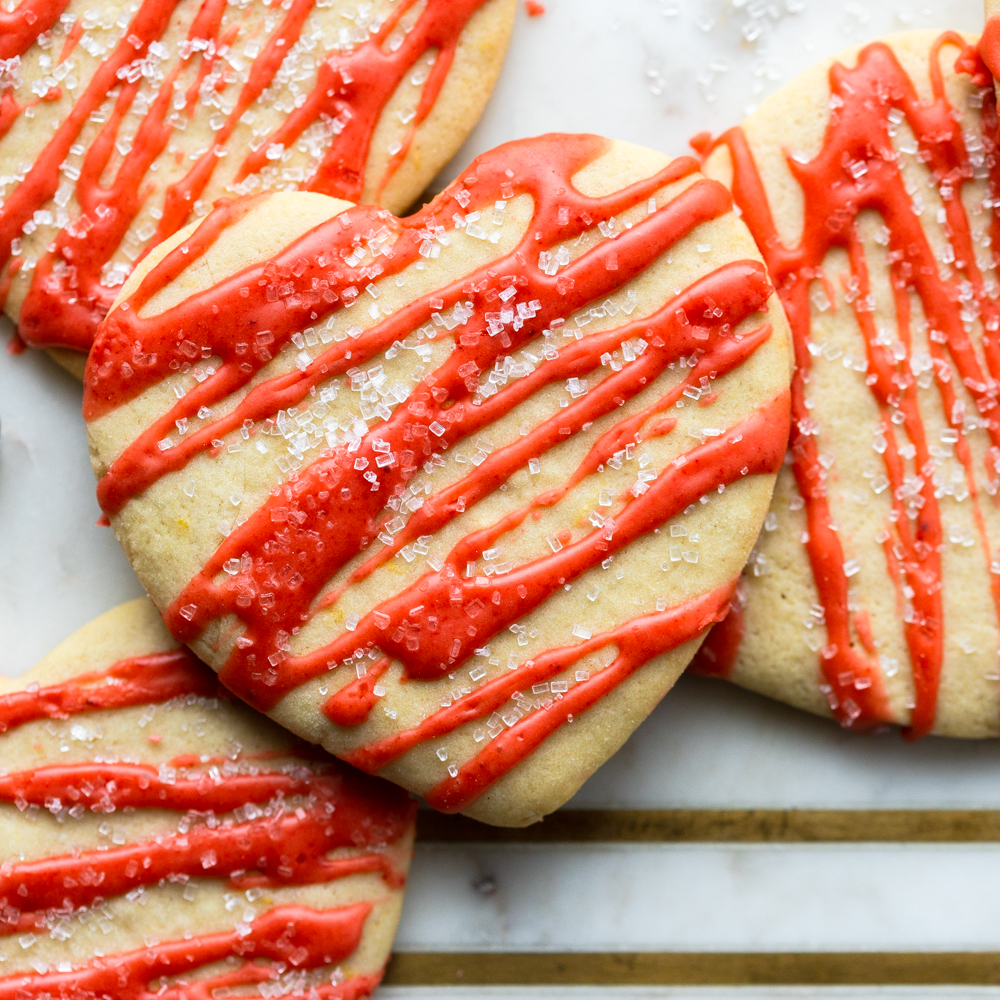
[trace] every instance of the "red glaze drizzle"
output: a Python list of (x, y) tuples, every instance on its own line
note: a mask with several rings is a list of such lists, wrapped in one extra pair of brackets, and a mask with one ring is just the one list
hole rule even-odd
[(55, 87), (50, 89), (40, 96), (34, 98), (21, 105), (17, 103), (9, 89), (0, 93), (0, 140), (4, 137), (22, 112), (27, 109), (33, 107), (42, 102), (52, 102), (61, 99), (62, 95), (61, 88)]
[[(142, 1000), (212, 1000), (217, 990), (255, 985), (276, 978), (274, 966), (257, 964), (254, 959), (262, 958), (301, 970), (315, 969), (344, 960), (357, 949), (371, 904), (361, 903), (325, 912), (294, 905), (279, 906), (254, 920), (247, 935), (242, 936), (235, 931), (203, 935), (92, 960), (69, 972), (21, 973), (0, 978), (0, 1000), (73, 1000), (80, 997), (126, 997)], [(313, 995), (323, 1000), (353, 1000), (370, 995), (381, 977), (357, 975), (340, 984), (318, 984)], [(231, 957), (243, 958), (243, 964), (236, 970), (190, 980), (183, 978), (190, 972)], [(155, 991), (151, 984), (167, 977), (180, 979)]]
[[(74, 192), (82, 214), (58, 232), (36, 267), (19, 318), (20, 334), (31, 346), (57, 346), (87, 351), (118, 290), (101, 284), (103, 266), (112, 259), (142, 207), (156, 192), (155, 176), (148, 171), (174, 134), (174, 85), (179, 73), (193, 60), (201, 60), (196, 82), (187, 89), (184, 113), (190, 113), (198, 100), (199, 86), (212, 69), (218, 48), (233, 45), (241, 30), (237, 24), (222, 30), (224, 2), (205, 0), (189, 28), (188, 39), (212, 43), (178, 58), (155, 94), (133, 140), (109, 182), (105, 181), (123, 118), (132, 109), (143, 79), (133, 81), (129, 69), (163, 36), (179, 0), (144, 0), (115, 49), (107, 55), (23, 180), (0, 207), (0, 275), (11, 258), (11, 242), (30, 218), (53, 198), (60, 179), (59, 168), (90, 117), (110, 94), (116, 94), (114, 110), (87, 151)], [(299, 186), (355, 201), (361, 198), (370, 141), (384, 108), (406, 74), (427, 51), (437, 52), (401, 148), (392, 156), (376, 190), (378, 198), (407, 155), (418, 127), (425, 121), (440, 94), (465, 27), (486, 0), (400, 0), (378, 31), (351, 51), (330, 53), (318, 66), (316, 83), (304, 102), (244, 162), (238, 172), (238, 182), (268, 164), (267, 153), (275, 144), (292, 145), (315, 120), (332, 120), (338, 126), (315, 173)], [(150, 246), (180, 230), (211, 179), (219, 156), (243, 116), (272, 82), (314, 8), (314, 0), (295, 0), (254, 59), (231, 112), (214, 135), (214, 143), (181, 178), (163, 190), (162, 216)], [(0, 60), (21, 54), (59, 18), (67, 0), (23, 0), (13, 13), (0, 13)], [(12, 125), (22, 109), (7, 91), (0, 95), (0, 139)], [(398, 46), (399, 24), (420, 1), (425, 4)], [(75, 24), (59, 61), (67, 57), (79, 36), (82, 22)]]
[(688, 672), (702, 676), (728, 678), (735, 665), (745, 629), (745, 597), (742, 581), (736, 588), (724, 619), (711, 630), (689, 666)]
[[(612, 523), (574, 539), (568, 531), (561, 549), (484, 583), (461, 577), (459, 570), (538, 509), (552, 505), (628, 443), (669, 432), (676, 421), (666, 415), (687, 387), (737, 368), (771, 335), (768, 323), (737, 336), (736, 326), (765, 309), (771, 289), (762, 266), (753, 260), (730, 263), (697, 281), (652, 315), (561, 347), (556, 357), (491, 397), (480, 398), (470, 371), (488, 371), (503, 353), (519, 349), (578, 309), (614, 293), (700, 224), (730, 211), (730, 197), (720, 184), (700, 178), (625, 232), (586, 251), (554, 277), (528, 264), (527, 255), (556, 248), (695, 173), (696, 161), (681, 157), (652, 177), (606, 197), (584, 197), (569, 180), (607, 149), (607, 141), (593, 136), (548, 136), (501, 147), (477, 159), (464, 178), (414, 217), (401, 221), (361, 207), (314, 228), (264, 265), (250, 267), (156, 316), (141, 317), (142, 305), (212, 244), (234, 209), (227, 205), (151, 270), (124, 306), (109, 315), (91, 355), (85, 381), (85, 411), (89, 420), (105, 415), (166, 377), (182, 354), (176, 330), (222, 363), (125, 449), (98, 486), (101, 507), (113, 517), (136, 495), (232, 431), (297, 404), (314, 386), (374, 357), (438, 313), (462, 301), (473, 318), (454, 333), (454, 351), (389, 417), (369, 431), (355, 451), (333, 448), (279, 488), (228, 537), (165, 614), (172, 632), (191, 642), (217, 617), (233, 614), (244, 627), (219, 676), (241, 696), (263, 710), (360, 649), (377, 649), (402, 664), (405, 679), (434, 680), (457, 668), (478, 647), (549, 598), (560, 587), (717, 489), (749, 475), (775, 473), (785, 450), (789, 399), (783, 393), (730, 431), (688, 451), (637, 497), (628, 496)], [(427, 573), (324, 648), (296, 657), (283, 652), (289, 630), (342, 593), (322, 594), (332, 576), (372, 543), (392, 514), (384, 505), (434, 452), (480, 431), (547, 384), (601, 370), (601, 356), (640, 335), (650, 344), (640, 357), (513, 443), (492, 453), (472, 473), (426, 500), (391, 544), (375, 551), (350, 577), (355, 583), (420, 534), (435, 532), (538, 456), (631, 399), (682, 356), (694, 358), (678, 386), (599, 438), (568, 483), (457, 543), (440, 571)], [(346, 343), (334, 343), (307, 367), (258, 383), (226, 416), (209, 422), (166, 451), (157, 446), (179, 420), (216, 405), (248, 383), (294, 333), (340, 307), (347, 287), (364, 285), (369, 275), (341, 263), (356, 233), (384, 224), (396, 236), (381, 272), (392, 276), (418, 260), (428, 231), (470, 203), (466, 184), (479, 206), (529, 193), (534, 212), (519, 246), (482, 269), (407, 305)], [(654, 655), (692, 639), (719, 610), (714, 599), (664, 613), (657, 642), (621, 650), (616, 663), (564, 701), (587, 707)], [(443, 808), (460, 809), (526, 755), (572, 711), (557, 710), (524, 725), (503, 755), (461, 774), (461, 789), (434, 800)], [(374, 683), (389, 663), (385, 660), (328, 700), (326, 714), (341, 725), (358, 725), (375, 703)], [(505, 701), (521, 682), (523, 667), (508, 684), (486, 685), (461, 702), (462, 710), (432, 715), (434, 736), (490, 711), (501, 690)], [(522, 323), (488, 333), (497, 290), (508, 285), (535, 305)], [(376, 464), (376, 442), (387, 442), (394, 457), (373, 491), (355, 464), (360, 456)], [(351, 753), (351, 760), (373, 771), (426, 737), (409, 734), (389, 757), (368, 747)], [(546, 654), (545, 670), (559, 673), (582, 654), (582, 646)], [(278, 275), (289, 295), (267, 302), (266, 279)], [(240, 573), (220, 581), (222, 566), (236, 558)], [(261, 328), (269, 333), (266, 346), (250, 348)], [(143, 366), (130, 363), (136, 350), (151, 360)]]
[(342, 726), (354, 726), (364, 722), (377, 701), (378, 696), (375, 691), (378, 681), (391, 665), (391, 659), (384, 657), (369, 669), (365, 675), (346, 685), (326, 702), (324, 712), (331, 721)]
[(68, 4), (68, 0), (21, 0), (11, 12), (0, 11), (0, 61), (6, 61), (24, 54), (42, 33), (49, 30), (53, 26)]
[[(403, 884), (402, 876), (395, 872), (385, 854), (374, 853), (326, 861), (325, 854), (333, 849), (360, 846), (352, 837), (370, 816), (361, 804), (348, 818), (352, 825), (342, 824), (337, 785), (326, 789), (321, 781), (312, 781), (306, 791), (318, 801), (300, 816), (293, 811), (270, 818), (215, 828), (198, 824), (186, 833), (159, 837), (154, 841), (74, 855), (8, 863), (0, 877), (0, 897), (19, 902), (23, 909), (44, 910), (70, 905), (74, 908), (90, 905), (97, 897), (121, 896), (139, 886), (155, 884), (168, 876), (225, 877), (239, 887), (293, 885), (329, 882), (351, 874), (377, 872), (385, 876), (387, 883), (398, 888)], [(215, 806), (212, 796), (204, 794), (200, 812)], [(11, 776), (30, 785), (33, 772)], [(337, 808), (337, 825), (332, 825), (327, 805)], [(407, 817), (405, 811), (396, 818), (399, 825), (404, 825)], [(250, 797), (243, 802), (267, 801)], [(103, 776), (103, 766), (98, 766), (98, 777)], [(75, 774), (78, 781), (92, 780)]]
[[(291, 775), (276, 773), (228, 775), (224, 782), (207, 774), (188, 775), (168, 781), (161, 778), (159, 768), (146, 764), (109, 764), (75, 763), (39, 767), (28, 772), (0, 775), (0, 801), (28, 803), (42, 805), (55, 798), (67, 804), (82, 804), (95, 812), (124, 807), (196, 810), (204, 804), (206, 795), (211, 794), (213, 810), (229, 812), (246, 803), (267, 801), (278, 795), (311, 794), (307, 783)], [(172, 768), (196, 766), (200, 761), (196, 758), (172, 762)]]
[[(854, 69), (835, 63), (829, 73), (831, 91), (836, 97), (820, 153), (808, 162), (786, 159), (804, 197), (804, 231), (798, 247), (786, 247), (778, 235), (749, 145), (738, 127), (716, 140), (729, 148), (733, 163), (733, 196), (762, 251), (792, 327), (796, 365), (792, 389), (791, 446), (795, 479), (806, 505), (808, 536), (806, 547), (826, 621), (828, 640), (819, 660), (831, 709), (842, 725), (868, 729), (893, 719), (879, 667), (866, 651), (867, 614), (860, 622), (849, 610), (844, 548), (832, 521), (814, 423), (804, 402), (810, 367), (810, 282), (824, 279), (822, 265), (826, 253), (837, 246), (848, 253), (855, 294), (852, 307), (867, 348), (868, 385), (881, 411), (887, 446), (883, 457), (894, 500), (886, 547), (889, 576), (914, 594), (904, 610), (904, 630), (913, 672), (916, 703), (904, 735), (916, 739), (933, 729), (943, 653), (943, 619), (941, 595), (941, 516), (931, 475), (922, 475), (918, 501), (909, 505), (897, 497), (908, 470), (894, 440), (893, 416), (913, 447), (918, 474), (930, 458), (910, 362), (909, 290), (919, 295), (930, 328), (941, 335), (929, 342), (942, 404), (960, 438), (955, 452), (965, 465), (970, 495), (975, 504), (977, 491), (968, 445), (962, 431), (964, 404), (956, 410), (951, 377), (955, 373), (975, 400), (995, 449), (1000, 443), (1000, 424), (994, 416), (1000, 370), (1000, 311), (986, 293), (962, 200), (963, 185), (974, 177), (972, 164), (945, 94), (939, 62), (942, 45), (953, 44), (963, 49), (955, 68), (985, 83), (984, 69), (960, 35), (946, 32), (935, 41), (929, 58), (933, 100), (924, 104), (889, 46), (878, 42), (861, 49)], [(895, 107), (906, 118), (944, 203), (947, 233), (955, 250), (954, 277), (945, 279), (904, 186), (893, 147), (888, 112)], [(899, 333), (908, 355), (900, 361), (878, 339), (873, 314), (866, 306), (870, 292), (868, 272), (856, 219), (866, 209), (878, 211), (889, 231), (890, 269)], [(988, 368), (983, 370), (964, 327), (958, 284), (968, 281), (984, 322), (982, 345)], [(996, 192), (995, 158), (990, 121), (995, 124), (995, 102), (991, 89), (984, 91), (984, 139)], [(978, 507), (976, 511), (988, 563), (990, 546)], [(987, 469), (987, 482), (995, 482), (994, 470)], [(1000, 233), (994, 217), (993, 239)]]
[[(226, 878), (235, 889), (328, 882), (354, 874), (379, 873), (390, 887), (399, 888), (406, 878), (379, 848), (402, 839), (412, 826), (415, 806), (402, 791), (331, 764), (282, 770), (221, 773), (199, 758), (178, 758), (167, 768), (138, 763), (74, 762), (0, 776), (0, 799), (23, 809), (41, 804), (55, 813), (79, 805), (101, 814), (142, 807), (187, 812), (190, 825), (184, 832), (157, 836), (149, 841), (38, 859), (4, 861), (0, 866), (0, 935), (47, 927), (47, 914), (69, 912), (167, 879)], [(91, 961), (69, 972), (20, 974), (0, 978), (0, 998), (98, 995), (112, 987), (116, 995), (211, 998), (215, 989), (276, 979), (275, 966), (253, 963), (254, 958), (282, 960), (300, 970), (335, 964), (356, 951), (371, 903), (321, 911), (298, 906), (279, 906), (255, 920), (248, 934), (218, 933)], [(162, 702), (181, 696), (214, 696), (220, 691), (216, 678), (185, 649), (122, 661), (103, 671), (81, 675), (64, 684), (5, 696), (0, 703), (7, 729), (32, 721)], [(177, 976), (231, 955), (248, 960), (235, 970), (162, 992), (150, 992), (149, 983), (163, 975)], [(359, 976), (335, 986), (318, 986), (318, 996), (336, 1000), (367, 996), (379, 977)], [(331, 859), (327, 853), (348, 848), (351, 852)], [(213, 819), (231, 811), (235, 821)], [(277, 751), (257, 757), (291, 757)]]
[(103, 671), (81, 674), (66, 682), (32, 691), (19, 691), (0, 696), (0, 733), (38, 719), (49, 718), (63, 719), (82, 712), (163, 702), (181, 695), (228, 696), (215, 679), (205, 671), (204, 667), (186, 648), (120, 661)]

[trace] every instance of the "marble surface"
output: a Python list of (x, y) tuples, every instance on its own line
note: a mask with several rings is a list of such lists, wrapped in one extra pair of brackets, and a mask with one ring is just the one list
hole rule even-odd
[(405, 951), (669, 951), (792, 952), (815, 951), (995, 951), (1000, 920), (1000, 845), (830, 845), (482, 845), (470, 846), (419, 844), (396, 948)]
[(887, 33), (913, 28), (951, 29), (979, 33), (983, 24), (983, 0), (545, 0), (546, 15), (528, 19), (521, 10), (510, 52), (488, 110), (441, 179), (450, 180), (477, 154), (510, 139), (552, 131), (589, 131), (646, 145), (672, 155), (690, 152), (687, 141), (702, 130), (717, 133), (735, 124), (767, 95), (821, 58)]
[[(556, 950), (993, 949), (1000, 924), (1000, 846), (678, 846), (419, 849), (398, 946), (410, 950), (552, 949)], [(456, 175), (472, 156), (505, 140), (551, 130), (600, 132), (679, 154), (692, 134), (733, 125), (754, 103), (816, 59), (883, 33), (912, 26), (977, 30), (981, 24), (981, 0), (866, 0), (547, 0), (545, 15), (530, 19), (521, 11), (508, 61), (488, 111), (443, 179)], [(614, 759), (585, 786), (572, 805), (589, 808), (778, 806), (1000, 808), (1000, 744), (928, 740), (911, 747), (892, 734), (864, 738), (721, 684), (686, 678)], [(78, 626), (142, 590), (108, 530), (100, 527), (82, 423), (79, 385), (42, 355), (0, 353), (0, 673), (16, 677)], [(856, 997), (875, 995), (873, 990), (628, 990), (604, 991), (602, 997)], [(500, 997), (585, 998), (592, 990), (454, 990), (450, 1000), (489, 1000)], [(993, 990), (885, 990), (879, 997), (1000, 995)], [(486, 898), (472, 886), (483, 873), (495, 876), (497, 892)], [(416, 999), (431, 992), (395, 988), (383, 996)]]

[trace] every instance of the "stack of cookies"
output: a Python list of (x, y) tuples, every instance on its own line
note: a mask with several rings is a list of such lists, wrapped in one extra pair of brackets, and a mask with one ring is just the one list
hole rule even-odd
[(399, 912), (414, 829), (413, 792), (434, 808), (506, 827), (531, 824), (566, 802), (657, 705), (687, 666), (863, 729), (895, 723), (907, 737), (1000, 733), (1000, 305), (993, 250), (1000, 185), (991, 39), (910, 31), (840, 55), (779, 91), (742, 125), (678, 158), (594, 135), (550, 135), (512, 142), (477, 157), (441, 195), (401, 217), (469, 132), (495, 81), (514, 17), (511, 0), (387, 0), (369, 5), (151, 0), (128, 7), (25, 0), (0, 20), (0, 294), (21, 338), (79, 374), (99, 503), (150, 598), (116, 609), (75, 635), (0, 697), (0, 740), (6, 741), (0, 821), (13, 848), (0, 868), (0, 920), (30, 941), (0, 975), (0, 996), (209, 995), (216, 989), (310, 992), (330, 1000), (367, 996), (380, 979)]

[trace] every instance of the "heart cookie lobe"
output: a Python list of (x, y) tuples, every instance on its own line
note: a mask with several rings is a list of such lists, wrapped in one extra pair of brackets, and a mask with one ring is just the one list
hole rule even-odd
[(217, 995), (216, 990), (280, 995), (297, 988), (328, 1000), (355, 1000), (369, 995), (381, 979), (399, 916), (414, 832), (414, 805), (399, 788), (361, 774), (293, 737), (234, 699), (212, 672), (170, 637), (151, 603), (143, 599), (114, 609), (70, 637), (25, 677), (5, 684), (0, 697), (0, 738), (5, 768), (0, 780), (0, 935), (11, 945), (0, 976), (0, 997)]
[(996, 263), (996, 103), (990, 78), (976, 56), (975, 39), (953, 33), (914, 32), (891, 36), (817, 66), (761, 106), (741, 127), (721, 136), (704, 169), (728, 182), (762, 250), (792, 326), (797, 366), (792, 389), (791, 465), (780, 473), (775, 501), (744, 582), (742, 607), (707, 645), (699, 667), (859, 730), (896, 722), (912, 739), (928, 733), (973, 737), (1000, 733), (1000, 694), (997, 674), (1000, 522), (996, 504), (1000, 427), (996, 406), (999, 372)]
[[(213, 0), (145, 0), (135, 7), (116, 0), (98, 9), (80, 0), (38, 0), (5, 14), (0, 36), (0, 297), (25, 343), (86, 353), (122, 282), (149, 248), (205, 214), (217, 199), (269, 189), (305, 189), (404, 211), (460, 145), (480, 114), (496, 80), (512, 27), (516, 0), (381, 0), (360, 6), (342, 1), (296, 0), (279, 8), (254, 0), (236, 5)], [(57, 356), (82, 375), (83, 358)]]
[(707, 627), (723, 611), (765, 511), (787, 436), (789, 340), (761, 261), (723, 186), (698, 175), (696, 163), (594, 136), (552, 135), (510, 144), (483, 155), (439, 198), (409, 219), (296, 194), (228, 206), (162, 249), (130, 282), (100, 333), (88, 365), (85, 402), (101, 505), (174, 634), (198, 650), (233, 690), (292, 730), (363, 768), (423, 794), (436, 807), (511, 826), (531, 822), (560, 805), (614, 752), (673, 684)]

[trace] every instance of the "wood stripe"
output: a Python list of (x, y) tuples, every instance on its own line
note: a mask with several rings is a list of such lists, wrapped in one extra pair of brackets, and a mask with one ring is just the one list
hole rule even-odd
[(920, 953), (667, 953), (397, 953), (390, 961), (384, 981), (386, 985), (403, 986), (471, 985), (478, 986), (601, 985), (735, 986), (740, 985), (1000, 985), (1000, 952)]
[(1000, 842), (1000, 811), (978, 810), (562, 810), (527, 828), (515, 829), (488, 826), (462, 816), (448, 816), (424, 810), (418, 814), (418, 839), (424, 842), (466, 843), (564, 843), (611, 842), (657, 843), (710, 842), (747, 843), (861, 842)]

